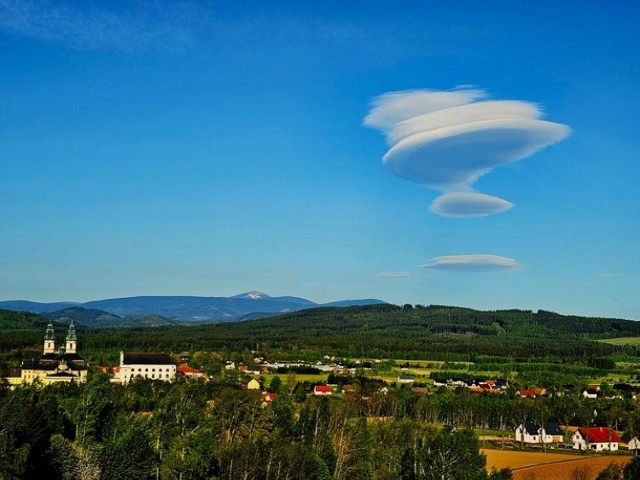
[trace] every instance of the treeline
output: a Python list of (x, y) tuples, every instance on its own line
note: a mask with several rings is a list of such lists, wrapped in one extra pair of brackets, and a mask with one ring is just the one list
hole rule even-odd
[[(544, 359), (551, 362), (575, 362), (597, 369), (611, 368), (607, 358), (615, 354), (634, 355), (640, 352), (638, 347), (618, 346), (588, 340), (588, 336), (599, 337), (610, 331), (625, 335), (640, 335), (640, 322), (609, 319), (593, 319), (578, 317), (565, 317), (547, 312), (506, 311), (486, 312), (451, 307), (401, 307), (390, 305), (373, 305), (362, 307), (330, 308), (313, 309), (265, 319), (225, 324), (114, 329), (78, 328), (82, 350), (150, 350), (175, 352), (199, 350), (236, 352), (257, 350), (272, 357), (298, 359), (317, 359), (320, 352), (343, 357), (359, 357), (443, 360), (453, 362), (474, 361), (481, 356), (526, 359)], [(16, 312), (0, 311), (0, 325), (13, 325), (0, 335), (0, 352), (40, 344), (45, 321), (32, 314), (21, 323)], [(61, 336), (66, 327), (58, 326)], [(593, 364), (598, 358), (602, 365)]]
[(323, 398), (304, 398), (298, 405), (290, 394), (296, 385), (283, 385), (275, 402), (265, 406), (259, 393), (240, 388), (233, 374), (210, 383), (180, 381), (174, 384), (139, 380), (127, 386), (112, 385), (105, 376), (95, 375), (86, 386), (62, 385), (44, 388), (29, 386), (14, 390), (0, 389), (0, 476), (3, 480), (24, 479), (134, 479), (303, 480), (416, 480), (420, 479), (471, 480), (486, 479), (485, 462), (475, 436), (470, 430), (442, 428), (402, 415), (372, 422), (359, 415), (357, 402)]
[[(273, 403), (266, 404), (258, 391), (243, 390), (239, 373), (223, 371), (209, 383), (183, 380), (172, 383), (138, 380), (125, 386), (110, 383), (107, 376), (94, 374), (87, 385), (27, 386), (12, 390), (0, 385), (0, 479), (161, 479), (351, 480), (486, 479), (484, 458), (479, 453), (477, 440), (469, 428), (510, 430), (528, 420), (582, 426), (591, 424), (608, 426), (635, 436), (640, 432), (640, 415), (634, 400), (599, 401), (573, 396), (523, 399), (502, 395), (474, 395), (463, 389), (456, 392), (448, 390), (418, 397), (410, 388), (396, 386), (381, 392), (379, 382), (365, 377), (348, 379), (353, 391), (340, 398), (316, 398), (304, 394), (304, 385), (296, 381), (294, 373), (272, 386), (278, 395)], [(510, 478), (504, 472), (494, 474), (491, 479)]]

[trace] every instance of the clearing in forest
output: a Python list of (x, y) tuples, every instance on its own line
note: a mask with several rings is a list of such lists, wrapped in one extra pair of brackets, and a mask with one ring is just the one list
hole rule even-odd
[(487, 468), (489, 472), (494, 465), (497, 469), (509, 467), (513, 470), (513, 480), (544, 480), (548, 479), (561, 480), (570, 480), (575, 469), (587, 469), (591, 480), (595, 479), (598, 473), (612, 462), (623, 464), (631, 460), (632, 456), (609, 456), (605, 455), (595, 456), (590, 456), (556, 453), (509, 451), (508, 450), (482, 449), (483, 453), (487, 456)]

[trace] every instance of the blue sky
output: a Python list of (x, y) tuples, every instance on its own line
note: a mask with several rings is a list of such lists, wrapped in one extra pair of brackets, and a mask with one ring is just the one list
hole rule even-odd
[[(374, 297), (397, 303), (448, 304), (490, 309), (520, 308), (640, 319), (640, 254), (639, 149), (640, 95), (638, 8), (633, 2), (551, 2), (525, 6), (518, 2), (261, 2), (57, 2), (0, 0), (0, 219), (0, 299), (82, 300), (135, 295), (230, 295), (254, 289), (273, 295), (297, 295), (317, 301)], [(493, 116), (503, 100), (539, 113), (460, 139), (454, 153), (474, 160), (482, 155), (493, 161), (516, 123), (537, 142), (534, 154), (498, 161), (479, 178), (455, 186), (449, 180), (435, 187), (429, 173), (435, 164), (451, 166), (448, 139), (420, 143), (407, 167), (424, 170), (416, 182), (394, 174), (399, 155), (383, 166), (382, 158), (390, 149), (383, 131), (364, 124), (377, 98), (390, 92), (405, 92), (412, 109), (419, 92), (459, 93), (466, 90), (481, 90), (485, 97), (462, 106), (454, 117), (457, 125), (466, 125), (472, 103), (483, 100)], [(477, 202), (488, 202), (481, 216), (466, 215)], [(549, 124), (553, 134), (540, 140), (538, 126)], [(462, 206), (436, 200), (459, 200), (464, 197)], [(463, 215), (450, 215), (455, 206)]]

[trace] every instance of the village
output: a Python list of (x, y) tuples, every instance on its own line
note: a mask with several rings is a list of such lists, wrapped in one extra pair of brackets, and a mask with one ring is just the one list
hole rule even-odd
[[(533, 399), (565, 395), (560, 391), (550, 391), (542, 387), (514, 390), (505, 379), (451, 378), (444, 380), (441, 374), (432, 379), (417, 375), (411, 370), (409, 362), (401, 363), (382, 377), (375, 376), (376, 368), (382, 364), (383, 360), (348, 360), (327, 356), (315, 362), (295, 361), (270, 361), (262, 356), (256, 356), (248, 362), (237, 362), (218, 358), (224, 372), (235, 375), (240, 386), (259, 395), (264, 408), (278, 399), (278, 387), (281, 383), (280, 376), (300, 376), (297, 398), (314, 397), (344, 398), (364, 402), (373, 401), (373, 397), (384, 397), (393, 389), (401, 389), (417, 397), (436, 395), (445, 391), (486, 396), (511, 396), (521, 399)], [(504, 431), (497, 435), (481, 435), (479, 439), (512, 448), (540, 450), (544, 451), (558, 449), (597, 452), (613, 452), (624, 449), (637, 454), (640, 449), (639, 436), (623, 435), (609, 426), (561, 426), (557, 423), (527, 420), (517, 425), (509, 432)], [(87, 382), (90, 368), (78, 351), (78, 341), (73, 322), (69, 326), (65, 341), (58, 345), (50, 322), (44, 336), (42, 355), (36, 359), (25, 359), (20, 367), (5, 379), (11, 388), (24, 384), (38, 383), (44, 387), (62, 382), (82, 384)], [(178, 380), (210, 382), (210, 375), (192, 365), (192, 355), (187, 352), (174, 355), (158, 352), (127, 352), (121, 351), (118, 365), (110, 366), (102, 365), (93, 370), (110, 376), (110, 383), (123, 385), (138, 381), (174, 382)], [(604, 395), (599, 385), (590, 385), (579, 393), (586, 400), (614, 400), (622, 395)], [(363, 379), (368, 383), (367, 388), (362, 385)], [(395, 378), (389, 375), (397, 371)]]

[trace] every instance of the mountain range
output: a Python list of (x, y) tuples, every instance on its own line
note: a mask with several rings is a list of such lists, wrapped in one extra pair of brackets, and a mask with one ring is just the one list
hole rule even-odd
[(72, 302), (64, 302), (44, 303), (19, 300), (0, 301), (0, 309), (23, 311), (44, 314), (53, 320), (68, 321), (72, 319), (78, 323), (94, 326), (104, 326), (124, 324), (135, 324), (144, 318), (145, 322), (159, 325), (174, 322), (226, 322), (265, 317), (317, 307), (336, 307), (381, 304), (386, 302), (376, 299), (345, 300), (320, 304), (307, 299), (290, 296), (272, 297), (257, 290), (229, 297), (165, 296), (142, 296), (97, 300), (82, 303)]

